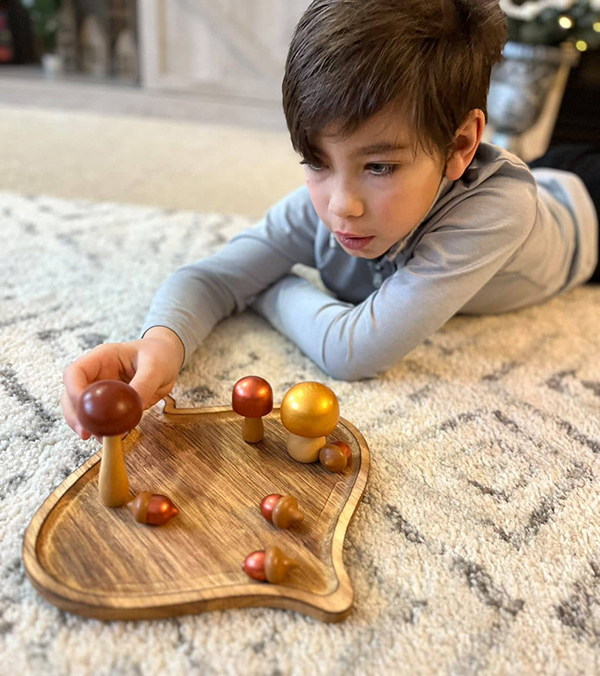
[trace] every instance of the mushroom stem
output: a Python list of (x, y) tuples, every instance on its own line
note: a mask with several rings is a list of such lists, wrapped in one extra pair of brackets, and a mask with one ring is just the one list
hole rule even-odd
[(100, 471), (99, 476), (99, 487), (100, 497), (103, 504), (108, 507), (118, 507), (124, 504), (130, 500), (129, 485), (126, 467), (123, 458), (121, 436), (104, 436)]
[(287, 450), (291, 457), (298, 462), (309, 463), (315, 462), (318, 458), (320, 449), (326, 445), (326, 437), (307, 438), (299, 436), (290, 432), (287, 441)]
[(263, 440), (264, 434), (264, 426), (262, 418), (253, 418), (245, 417), (242, 427), (242, 435), (245, 441), (249, 443), (257, 443)]

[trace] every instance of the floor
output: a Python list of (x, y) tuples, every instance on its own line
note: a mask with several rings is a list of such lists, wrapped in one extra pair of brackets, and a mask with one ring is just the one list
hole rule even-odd
[(270, 205), (303, 183), (303, 173), (284, 126), (281, 112), (260, 101), (241, 103), (230, 99), (152, 93), (130, 87), (118, 87), (69, 81), (50, 82), (34, 75), (20, 78), (4, 68), (0, 73), (0, 124), (1, 152), (0, 190), (51, 195), (66, 198), (154, 205), (175, 209), (238, 214), (259, 219)]

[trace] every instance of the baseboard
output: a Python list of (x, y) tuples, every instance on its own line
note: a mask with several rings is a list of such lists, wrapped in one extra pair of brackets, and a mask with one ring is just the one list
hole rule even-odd
[(273, 131), (285, 131), (286, 127), (280, 103), (259, 98), (253, 99), (237, 97), (213, 90), (207, 91), (196, 89), (192, 92), (151, 91), (128, 85), (90, 82), (76, 79), (64, 79), (54, 80), (46, 79), (32, 71), (20, 74), (16, 67), (0, 69), (0, 104), (33, 107), (162, 118), (220, 124), (227, 124)]

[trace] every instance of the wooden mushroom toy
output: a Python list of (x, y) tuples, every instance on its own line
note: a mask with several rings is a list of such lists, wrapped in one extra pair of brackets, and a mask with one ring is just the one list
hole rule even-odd
[(293, 386), (286, 394), (280, 407), (281, 422), (289, 433), (287, 444), (287, 450), (291, 457), (300, 462), (309, 463), (314, 462), (318, 459), (320, 450), (326, 443), (325, 437), (335, 429), (339, 419), (339, 404), (336, 396), (330, 388), (318, 382), (303, 382)]
[(103, 437), (103, 446), (99, 480), (99, 490), (102, 503), (108, 507), (118, 507), (126, 503), (131, 499), (128, 478), (122, 452), (121, 436), (135, 427), (140, 421), (143, 411), (142, 401), (136, 391), (124, 382), (113, 380), (101, 380), (89, 386), (82, 394), (77, 405), (77, 415), (83, 427), (96, 436)]
[(273, 405), (273, 397), (272, 388), (266, 380), (257, 376), (247, 376), (237, 381), (233, 389), (232, 398), (232, 407), (235, 412), (245, 417), (242, 428), (242, 436), (247, 443), (258, 443), (264, 438), (264, 425), (261, 418), (271, 412)]
[(131, 512), (137, 522), (153, 525), (162, 525), (178, 514), (179, 510), (167, 496), (160, 494), (153, 494), (148, 491), (142, 491), (133, 500), (127, 503), (127, 507)]
[(277, 528), (286, 529), (295, 524), (303, 521), (304, 515), (299, 509), (297, 499), (290, 495), (283, 496), (279, 494), (272, 494), (267, 496), (261, 501), (260, 508), (262, 514), (266, 519), (274, 524)]
[(289, 570), (299, 565), (295, 560), (288, 558), (277, 546), (271, 546), (264, 550), (256, 551), (250, 554), (244, 561), (242, 565), (243, 570), (250, 578), (260, 581), (266, 581), (273, 584), (278, 584), (284, 580)]

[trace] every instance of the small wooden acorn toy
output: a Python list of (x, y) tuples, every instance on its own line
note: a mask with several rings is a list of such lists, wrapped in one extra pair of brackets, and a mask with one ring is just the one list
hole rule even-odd
[(268, 382), (259, 376), (247, 376), (237, 381), (232, 391), (232, 409), (245, 418), (242, 427), (242, 436), (247, 443), (258, 443), (264, 438), (264, 426), (262, 417), (270, 413), (273, 407), (273, 396), (272, 389)]
[(270, 546), (265, 550), (256, 551), (247, 556), (242, 565), (242, 568), (247, 575), (253, 579), (260, 581), (266, 581), (273, 584), (278, 584), (284, 580), (289, 570), (298, 566), (298, 564), (295, 560), (288, 558), (277, 546)]
[(135, 427), (140, 421), (143, 411), (142, 402), (137, 392), (124, 382), (116, 380), (101, 380), (90, 385), (82, 394), (77, 404), (77, 416), (83, 427), (93, 434), (103, 438), (103, 446), (99, 478), (99, 492), (102, 503), (108, 507), (119, 507), (130, 500), (128, 476), (123, 458), (121, 436)]
[(295, 524), (303, 521), (305, 515), (299, 510), (297, 499), (290, 495), (283, 496), (279, 494), (272, 494), (267, 496), (261, 501), (260, 508), (262, 514), (266, 519), (274, 524), (277, 528), (286, 529)]
[(142, 491), (132, 501), (128, 502), (126, 506), (134, 516), (137, 522), (153, 525), (162, 525), (178, 514), (179, 510), (167, 496), (159, 494), (153, 494), (148, 491)]
[(326, 445), (320, 449), (319, 456), (320, 463), (327, 469), (332, 472), (342, 472), (346, 467), (351, 457), (351, 451), (348, 445), (342, 441), (337, 441)]

